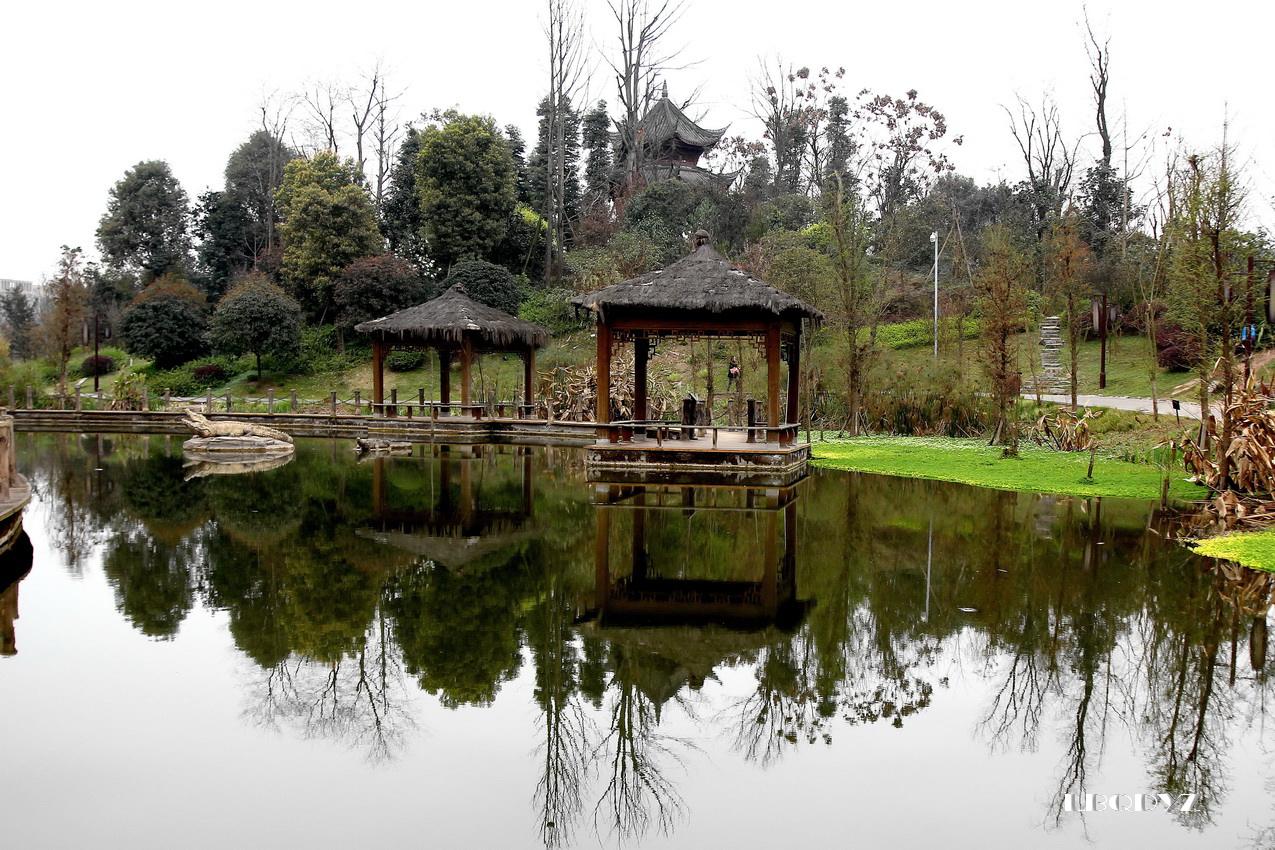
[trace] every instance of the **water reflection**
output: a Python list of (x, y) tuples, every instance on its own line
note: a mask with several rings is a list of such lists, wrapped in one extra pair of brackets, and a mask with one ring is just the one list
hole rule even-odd
[[(696, 817), (688, 801), (719, 744), (741, 761), (732, 771), (758, 770), (832, 746), (850, 729), (878, 727), (902, 748), (920, 715), (984, 746), (987, 761), (950, 767), (972, 776), (1001, 769), (1001, 753), (1045, 752), (1052, 767), (1018, 777), (1035, 790), (1049, 822), (1065, 826), (1062, 794), (1098, 790), (1112, 765), (1148, 777), (1146, 792), (1197, 793), (1197, 807), (1174, 817), (1203, 836), (1228, 806), (1241, 739), (1265, 743), (1267, 631), (1273, 577), (1196, 558), (1158, 534), (1172, 519), (1136, 503), (1059, 499), (864, 476), (819, 473), (797, 488), (762, 490), (586, 484), (575, 452), (507, 447), (417, 447), (415, 454), (356, 461), (345, 444), (301, 440), (294, 463), (262, 473), (186, 480), (176, 440), (23, 435), (19, 443), (66, 569), (78, 574), (101, 565), (120, 615), (150, 639), (172, 641), (199, 607), (223, 612), (230, 639), (252, 665), (243, 682), (246, 720), (290, 734), (340, 741), (374, 760), (421, 757), (416, 729), (423, 699), (451, 708), (493, 706), (516, 679), (530, 682), (527, 716), (537, 723), (538, 781), (527, 790), (545, 846), (658, 835)], [(0, 593), (0, 624), (10, 648), (16, 584)], [(963, 697), (978, 703), (976, 727), (954, 720)], [(1112, 755), (1115, 741), (1135, 741), (1133, 755)]]
[(19, 585), (31, 570), (33, 563), (33, 550), (28, 535), (19, 530), (0, 553), (0, 657), (17, 655), (16, 622), (19, 617)]

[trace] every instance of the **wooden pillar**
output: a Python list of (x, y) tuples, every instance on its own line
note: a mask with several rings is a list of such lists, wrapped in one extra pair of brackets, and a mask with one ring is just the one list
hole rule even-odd
[(800, 415), (800, 330), (790, 342), (788, 360), (787, 404), (786, 423), (797, 423)]
[[(535, 355), (534, 348), (527, 348), (523, 355), (524, 375), (524, 393), (523, 404), (529, 409), (534, 403)], [(516, 418), (522, 418), (521, 409)], [(530, 409), (527, 415), (531, 415)]]
[[(444, 406), (450, 404), (450, 381), (452, 354), (451, 350), (439, 349), (438, 353), (440, 373), (440, 401)], [(444, 410), (445, 415), (449, 415), (450, 411)]]
[(599, 505), (595, 510), (596, 516), (595, 543), (595, 604), (600, 614), (606, 610), (611, 583), (609, 573), (609, 543), (610, 509)]
[(778, 551), (778, 511), (768, 510), (766, 514), (766, 527), (763, 548), (763, 573), (761, 584), (762, 605), (767, 614), (773, 617), (778, 610), (778, 582), (779, 576)]
[(461, 404), (466, 405), (470, 404), (471, 369), (473, 357), (472, 343), (468, 338), (463, 341), (460, 354), (461, 358)]
[(649, 356), (649, 339), (643, 335), (634, 340), (634, 411), (633, 418), (640, 421), (648, 419), (648, 386), (647, 367)]
[(778, 322), (773, 322), (767, 327), (766, 342), (767, 368), (767, 442), (774, 438), (773, 430), (780, 421), (780, 409), (779, 405), (780, 389), (780, 328)]
[[(384, 402), (384, 370), (385, 346), (380, 340), (374, 339), (372, 348), (373, 356), (373, 399), (375, 415), (381, 415), (384, 410), (380, 407)], [(295, 401), (293, 406), (295, 412)]]
[[(596, 392), (596, 422), (602, 425), (610, 422), (611, 335), (611, 328), (603, 321), (597, 325), (596, 339), (597, 343)], [(610, 434), (610, 429), (599, 429), (599, 437)]]

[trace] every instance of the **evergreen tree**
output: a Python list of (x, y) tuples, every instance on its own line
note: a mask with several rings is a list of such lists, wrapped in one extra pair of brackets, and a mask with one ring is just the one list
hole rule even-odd
[(585, 187), (583, 203), (586, 213), (598, 204), (605, 203), (610, 196), (611, 178), (613, 167), (612, 147), (610, 133), (611, 124), (605, 100), (599, 100), (595, 107), (585, 115), (582, 126), (582, 140), (586, 155), (584, 178)]
[(25, 360), (33, 356), (34, 352), (33, 333), (36, 321), (35, 307), (30, 298), (20, 289), (15, 287), (0, 295), (0, 318), (3, 322), (4, 331), (9, 342), (10, 354), (13, 358)]
[(357, 258), (380, 253), (384, 247), (372, 204), (356, 165), (331, 153), (322, 152), (309, 159), (294, 160), (286, 166), (284, 180), (277, 198), (283, 217), (283, 275), (306, 310), (320, 322), (331, 320), (334, 315), (332, 292), (334, 282), (340, 271)]
[(532, 194), (532, 177), (526, 161), (526, 143), (517, 125), (510, 124), (505, 127), (505, 134), (514, 164), (516, 175), (515, 191), (517, 203), (530, 205)]
[(428, 268), (429, 260), (427, 246), (423, 232), (424, 226), (417, 183), (417, 162), (420, 151), (421, 134), (417, 129), (409, 127), (396, 155), (382, 209), (381, 228), (391, 251), (397, 256), (411, 263), (422, 273)]
[(422, 233), (427, 242), (431, 259), (444, 270), (464, 257), (485, 257), (505, 236), (516, 199), (516, 176), (513, 158), (506, 140), (489, 117), (447, 114), (441, 126), (430, 126), (422, 132), (416, 173), (422, 220)]
[(262, 274), (258, 273), (240, 278), (218, 304), (209, 327), (209, 339), (217, 350), (233, 355), (249, 353), (255, 356), (257, 379), (261, 378), (261, 358), (263, 354), (286, 354), (296, 349), (300, 339), (301, 309), (299, 304)]
[[(564, 166), (563, 205), (566, 221), (571, 222), (578, 221), (581, 213), (581, 194), (579, 174), (581, 115), (568, 104), (565, 108), (564, 133)], [(548, 173), (550, 142), (549, 100), (542, 100), (537, 110), (539, 116), (537, 145), (533, 151), (528, 166), (531, 180), (530, 193), (531, 207), (544, 218), (549, 219), (548, 193), (550, 177)]]
[(101, 219), (97, 231), (98, 243), (104, 257), (115, 268), (139, 273), (147, 281), (170, 272), (180, 272), (188, 267), (190, 215), (188, 197), (166, 162), (154, 160), (137, 163), (111, 190), (107, 211)]

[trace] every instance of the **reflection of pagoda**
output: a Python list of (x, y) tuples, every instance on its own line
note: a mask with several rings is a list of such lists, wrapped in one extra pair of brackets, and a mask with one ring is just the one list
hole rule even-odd
[[(601, 485), (596, 488), (597, 522), (595, 545), (595, 604), (600, 627), (633, 626), (719, 625), (734, 630), (755, 630), (773, 627), (791, 631), (803, 617), (809, 603), (796, 599), (796, 488), (758, 488), (689, 486)], [(727, 521), (721, 536), (759, 555), (761, 563), (705, 563), (704, 556), (684, 545), (671, 546), (667, 529), (652, 528), (671, 516), (689, 524), (697, 515)], [(615, 515), (627, 512), (630, 540), (619, 547), (629, 555), (629, 570), (612, 569), (612, 529), (623, 524)], [(750, 550), (741, 530), (755, 523), (761, 546)], [(683, 566), (671, 563), (681, 557)], [(658, 538), (664, 546), (652, 545)], [(737, 574), (751, 569), (752, 575)]]
[(33, 560), (33, 547), (28, 537), (19, 525), (17, 535), (11, 539), (5, 539), (0, 557), (0, 656), (11, 656), (17, 653), (15, 623), (19, 615), (19, 583), (31, 571)]
[[(690, 183), (711, 183), (723, 189), (728, 188), (739, 172), (718, 174), (699, 166), (700, 158), (709, 153), (722, 139), (727, 129), (712, 130), (701, 127), (670, 100), (666, 82), (662, 90), (662, 95), (640, 120), (636, 136), (642, 147), (641, 179), (645, 185), (668, 179), (677, 179)], [(617, 134), (615, 159), (617, 170), (614, 181), (617, 186), (625, 184), (624, 170), (630, 158), (625, 134)]]
[(385, 543), (431, 561), (456, 569), (535, 533), (529, 524), (533, 513), (533, 457), (529, 448), (517, 448), (520, 482), (519, 503), (510, 507), (494, 507), (484, 504), (481, 463), (492, 448), (481, 446), (434, 446), (436, 460), (426, 469), (429, 507), (399, 507), (392, 505), (386, 478), (392, 464), (406, 467), (410, 459), (373, 458), (373, 483), (372, 488), (374, 524), (359, 530), (359, 536)]

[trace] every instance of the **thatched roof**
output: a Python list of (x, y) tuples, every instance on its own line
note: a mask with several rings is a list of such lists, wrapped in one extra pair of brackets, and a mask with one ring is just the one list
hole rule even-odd
[(708, 244), (706, 232), (701, 231), (695, 235), (699, 245), (691, 254), (669, 266), (573, 299), (572, 304), (603, 316), (612, 311), (673, 311), (691, 314), (767, 313), (784, 318), (822, 320), (822, 313), (813, 307), (736, 267)]
[(476, 347), (499, 349), (546, 346), (550, 334), (543, 328), (471, 299), (459, 283), (432, 300), (383, 317), (358, 324), (355, 328), (357, 332), (373, 335), (389, 343), (434, 346), (458, 346), (468, 334)]

